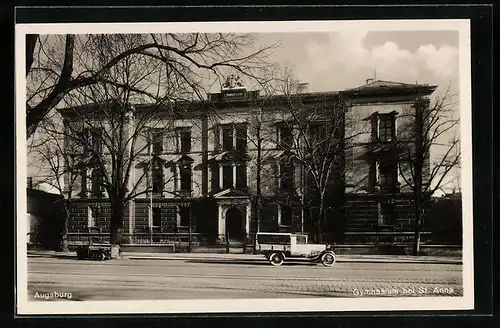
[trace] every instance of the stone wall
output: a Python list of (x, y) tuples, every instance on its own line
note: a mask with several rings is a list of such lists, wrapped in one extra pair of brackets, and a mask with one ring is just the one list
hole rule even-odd
[[(177, 232), (177, 207), (173, 204), (154, 200), (153, 203), (153, 208), (160, 207), (161, 209), (161, 231), (157, 232), (168, 233), (172, 233)], [(135, 233), (144, 233), (149, 232), (149, 201), (144, 201), (137, 199), (135, 205)]]
[[(363, 244), (380, 243), (388, 242), (397, 243), (410, 243), (413, 239), (413, 235), (415, 218), (414, 201), (411, 194), (346, 194), (345, 214), (346, 228), (344, 234), (343, 243)], [(393, 224), (379, 224), (379, 211), (378, 202), (392, 198), (394, 202), (394, 217)], [(422, 216), (422, 223), (424, 223), (429, 210), (430, 201), (423, 201), (421, 210)], [(424, 230), (424, 234), (423, 240), (428, 239), (428, 232)]]
[[(68, 223), (68, 240), (71, 242), (86, 242), (89, 238), (88, 234), (89, 230), (89, 207), (98, 210), (94, 221), (93, 240), (105, 242), (109, 240), (111, 213), (111, 206), (110, 202), (106, 200), (86, 199), (76, 199), (71, 202), (70, 211), (70, 217)], [(127, 205), (124, 210), (123, 229), (123, 233), (127, 234), (129, 230), (129, 210)]]

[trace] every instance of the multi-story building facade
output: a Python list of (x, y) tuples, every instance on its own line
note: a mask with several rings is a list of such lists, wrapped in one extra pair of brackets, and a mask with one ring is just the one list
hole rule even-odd
[[(407, 84), (383, 81), (373, 81), (362, 86), (345, 91), (344, 96), (349, 98), (359, 126), (356, 130), (362, 132), (357, 134), (352, 147), (348, 153), (345, 209), (346, 229), (344, 243), (363, 241), (368, 242), (386, 240), (390, 242), (399, 238), (404, 240), (412, 237), (415, 216), (414, 197), (411, 187), (411, 174), (403, 171), (400, 161), (409, 159), (405, 156), (398, 156), (402, 146), (405, 151), (414, 147), (415, 136), (411, 131), (414, 127), (416, 97), (428, 104), (428, 98), (435, 90), (437, 86)], [(423, 183), (429, 183), (430, 158), (425, 159), (423, 169)], [(422, 210), (425, 215), (430, 203), (425, 203)], [(408, 142), (411, 146), (401, 145)], [(428, 194), (425, 199), (430, 199)]]
[[(134, 244), (157, 244), (176, 243), (184, 245), (189, 241), (195, 244), (231, 244), (250, 243), (256, 231), (284, 231), (314, 233), (313, 212), (306, 210), (305, 200), (310, 199), (305, 167), (291, 156), (286, 156), (298, 133), (283, 110), (284, 96), (265, 98), (257, 92), (238, 87), (211, 94), (206, 102), (190, 103), (184, 115), (176, 116), (168, 111), (158, 111), (154, 121), (136, 141), (137, 156), (134, 158), (127, 189), (136, 194), (126, 205), (123, 221), (123, 242)], [(357, 131), (336, 173), (332, 175), (332, 192), (327, 192), (325, 205), (333, 211), (327, 211), (324, 232), (327, 240), (342, 243), (362, 243), (382, 240), (369, 237), (375, 235), (389, 236), (394, 232), (412, 232), (413, 202), (410, 191), (400, 176), (394, 142), (405, 125), (399, 115), (415, 101), (415, 90), (420, 95), (429, 96), (435, 90), (434, 86), (375, 81), (357, 88), (336, 92), (302, 94), (301, 105), (306, 106), (324, 101), (332, 110), (332, 118), (341, 99), (349, 105), (350, 117), (356, 117), (356, 123), (348, 125)], [(97, 230), (105, 236), (109, 234), (111, 208), (98, 170), (89, 170), (82, 177), (74, 197), (71, 218), (68, 225), (70, 240), (83, 241), (88, 230)], [(90, 135), (93, 146), (99, 148), (99, 135)], [(71, 124), (72, 119), (67, 110), (61, 110), (67, 124)], [(134, 121), (133, 114), (127, 121), (133, 131)], [(134, 112), (139, 113), (141, 108), (137, 107)]]

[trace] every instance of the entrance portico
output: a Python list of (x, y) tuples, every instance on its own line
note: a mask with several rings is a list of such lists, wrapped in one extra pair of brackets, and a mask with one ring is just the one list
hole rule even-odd
[(214, 196), (217, 201), (218, 212), (217, 237), (217, 243), (226, 243), (228, 238), (230, 243), (240, 243), (244, 241), (244, 236), (248, 236), (250, 231), (251, 205), (249, 196), (234, 190), (226, 190), (214, 195)]

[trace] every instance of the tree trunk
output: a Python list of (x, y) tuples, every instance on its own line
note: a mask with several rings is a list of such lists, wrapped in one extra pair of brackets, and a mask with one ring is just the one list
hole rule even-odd
[(254, 249), (254, 253), (258, 252), (257, 251), (257, 233), (260, 232), (260, 195), (258, 195), (256, 199), (256, 213), (255, 217), (256, 221), (256, 232), (253, 243)]
[(243, 231), (242, 242), (243, 243), (242, 248), (243, 249), (242, 251), (245, 255), (246, 251), (246, 240), (247, 242), (246, 233), (246, 217), (242, 215), (242, 219), (241, 217)]
[(189, 216), (189, 222), (188, 239), (189, 237), (188, 246), (188, 252), (191, 253), (192, 251), (192, 213), (190, 209)]
[(68, 246), (68, 226), (70, 215), (69, 207), (69, 203), (70, 202), (66, 201), (64, 206), (65, 216), (62, 234), (62, 246), (61, 244), (62, 250), (63, 252), (67, 252), (69, 251)]
[(226, 253), (230, 253), (230, 249), (229, 236), (227, 229), (227, 225), (226, 223), (225, 235), (226, 249)]
[(422, 151), (422, 146), (423, 138), (422, 134), (423, 124), (422, 111), (421, 104), (417, 104), (415, 111), (416, 118), (416, 122), (415, 131), (416, 129), (415, 142), (416, 150), (414, 166), (415, 176), (414, 182), (415, 210), (415, 220), (414, 239), (414, 243), (412, 252), (414, 256), (419, 255), (420, 250), (421, 210), (422, 188), (422, 173), (423, 169), (424, 155)]
[(260, 128), (260, 124), (257, 127), (257, 160), (256, 189), (257, 187), (256, 194), (256, 233), (254, 239), (254, 252), (256, 252), (257, 244), (257, 233), (260, 232), (260, 223), (261, 189), (261, 172), (262, 168), (261, 157), (261, 143)]
[(29, 73), (33, 62), (34, 55), (34, 52), (38, 38), (38, 34), (27, 34), (26, 37), (26, 77)]
[(412, 254), (417, 257), (420, 253), (420, 249), (421, 229), (421, 212), (420, 195), (417, 195), (417, 197), (415, 197), (415, 220), (414, 237), (414, 241), (413, 245)]
[(324, 213), (323, 204), (322, 200), (320, 203), (321, 203), (319, 210), (317, 230), (318, 234), (317, 241), (317, 243), (322, 244), (323, 242), (323, 229)]
[(123, 220), (125, 205), (120, 201), (111, 201), (111, 211), (110, 234), (110, 243), (113, 245), (121, 245), (122, 241)]
[(42, 101), (32, 108), (27, 105), (26, 126), (27, 139), (35, 132), (39, 122), (46, 116), (48, 112), (58, 104), (68, 92), (73, 70), (74, 35), (68, 34), (66, 35), (64, 61), (62, 69), (57, 83), (51, 91)]

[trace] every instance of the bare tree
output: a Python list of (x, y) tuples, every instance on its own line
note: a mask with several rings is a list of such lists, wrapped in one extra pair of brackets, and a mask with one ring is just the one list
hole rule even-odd
[[(111, 205), (110, 239), (112, 244), (120, 244), (122, 240), (123, 218), (126, 206), (135, 197), (153, 192), (150, 182), (145, 189), (141, 186), (148, 177), (152, 162), (148, 160), (141, 160), (155, 139), (174, 138), (174, 120), (191, 118), (196, 109), (204, 105), (203, 98), (207, 79), (202, 71), (210, 71), (217, 80), (222, 68), (230, 68), (236, 71), (243, 71), (248, 76), (259, 80), (256, 70), (265, 68), (256, 64), (261, 61), (262, 50), (247, 56), (234, 59), (250, 41), (249, 36), (187, 34), (183, 35), (98, 35), (85, 38), (86, 51), (79, 53), (79, 61), (83, 71), (82, 76), (92, 80), (65, 92), (64, 104), (68, 107), (60, 110), (65, 119), (65, 128), (62, 134), (70, 142), (76, 144), (88, 157), (88, 165), (93, 173), (89, 177), (102, 187)], [(134, 178), (135, 165), (142, 162), (148, 167), (139, 176)], [(163, 188), (163, 192), (177, 193)], [(175, 56), (184, 58), (184, 62)]]
[[(344, 190), (345, 175), (346, 167), (345, 154), (347, 149), (352, 146), (351, 142), (360, 131), (355, 131), (356, 124), (350, 120), (349, 104), (336, 94), (332, 93), (304, 93), (304, 84), (296, 80), (290, 70), (285, 70), (282, 76), (274, 86), (266, 91), (274, 97), (271, 105), (281, 116), (280, 122), (281, 126), (278, 139), (274, 139), (277, 147), (283, 151), (280, 160), (281, 165), (293, 167), (296, 163), (301, 168), (302, 192), (304, 196), (301, 201), (304, 208), (317, 207), (317, 212), (312, 217), (317, 242), (323, 242), (325, 223), (326, 225), (325, 210), (327, 203), (327, 199), (332, 199), (334, 194)], [(278, 175), (281, 180), (293, 179), (296, 172), (292, 170), (280, 171)], [(341, 207), (341, 204), (327, 204), (334, 207)]]
[(420, 251), (420, 239), (422, 223), (422, 205), (426, 198), (432, 195), (437, 190), (442, 188), (446, 178), (455, 170), (459, 170), (461, 156), (459, 130), (459, 118), (455, 117), (457, 113), (457, 104), (455, 100), (455, 95), (450, 92), (450, 87), (442, 94), (438, 94), (432, 100), (417, 93), (415, 102), (406, 108), (400, 117), (404, 120), (398, 138), (399, 158), (398, 162), (402, 178), (409, 187), (413, 195), (415, 204), (415, 222), (413, 254), (418, 255)]
[(40, 160), (46, 168), (44, 176), (39, 177), (37, 184), (44, 184), (49, 186), (62, 196), (63, 206), (65, 214), (62, 235), (62, 251), (68, 251), (68, 225), (70, 214), (71, 204), (75, 190), (79, 187), (79, 180), (87, 165), (85, 156), (74, 143), (68, 144), (60, 132), (61, 118), (59, 115), (51, 115), (51, 117), (46, 117), (39, 127), (40, 130), (44, 132), (42, 141), (30, 147), (30, 154)]
[[(120, 81), (113, 81), (109, 79), (110, 72), (138, 55), (144, 58), (148, 58), (170, 70), (171, 79), (182, 83), (187, 94), (200, 96), (211, 83), (220, 82), (221, 77), (230, 70), (249, 77), (266, 76), (258, 72), (269, 66), (264, 60), (274, 46), (257, 46), (252, 35), (230, 34), (212, 34), (190, 33), (188, 34), (138, 34), (133, 36), (134, 42), (130, 43), (131, 35), (40, 35), (34, 34), (26, 35), (26, 67), (27, 89), (26, 111), (27, 137), (32, 136), (39, 122), (54, 108), (73, 91), (100, 83), (111, 83), (124, 88), (131, 88)], [(116, 50), (106, 56), (104, 60), (95, 60), (94, 53), (96, 46), (112, 47)], [(151, 96), (148, 90), (136, 89), (144, 95)], [(121, 46), (128, 43), (128, 47)]]

